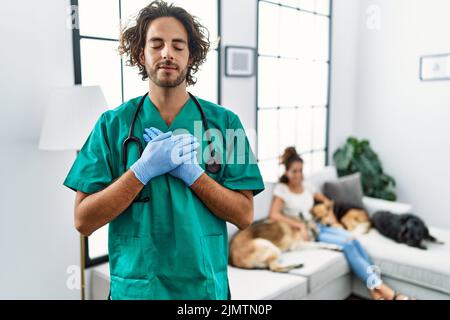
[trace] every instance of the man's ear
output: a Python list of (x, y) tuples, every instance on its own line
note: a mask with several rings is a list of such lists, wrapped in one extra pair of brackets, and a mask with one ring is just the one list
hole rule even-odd
[(143, 49), (139, 55), (139, 61), (141, 65), (145, 65), (145, 57)]

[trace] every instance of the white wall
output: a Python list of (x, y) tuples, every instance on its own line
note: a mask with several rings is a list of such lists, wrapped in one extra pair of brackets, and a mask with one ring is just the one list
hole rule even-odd
[[(256, 37), (257, 1), (253, 0), (221, 0), (221, 30), (222, 60), (222, 66), (225, 65), (225, 46), (244, 46), (256, 48)], [(223, 66), (222, 73), (221, 93), (222, 99), (221, 104), (237, 113), (240, 118), (242, 123), (251, 142), (253, 150), (256, 152), (253, 139), (256, 135), (254, 131), (256, 127), (256, 77), (236, 78), (238, 77), (225, 77), (225, 70)]]
[(2, 50), (0, 50), (0, 106), (1, 110), (0, 125), (0, 175), (2, 182), (0, 188), (0, 299), (78, 299), (79, 291), (70, 289), (65, 285), (68, 278), (67, 270), (69, 266), (78, 264), (79, 255), (78, 237), (73, 226), (73, 193), (61, 185), (75, 156), (73, 152), (46, 152), (37, 149), (41, 123), (51, 86), (73, 85), (73, 75), (71, 30), (66, 27), (66, 12), (70, 2), (58, 0), (22, 1), (3, 1), (0, 13), (0, 37), (2, 41)]
[[(415, 213), (423, 217), (427, 223), (450, 228), (450, 206), (446, 200), (450, 195), (450, 189), (447, 184), (450, 179), (450, 170), (448, 166), (450, 155), (450, 81), (419, 82), (419, 60), (421, 55), (441, 53), (450, 53), (450, 25), (448, 21), (450, 2), (443, 0), (345, 0), (334, 0), (333, 25), (332, 85), (331, 89), (330, 154), (343, 143), (348, 135), (368, 139), (382, 160), (385, 171), (396, 179), (398, 200), (413, 204)], [(373, 10), (380, 12), (379, 28), (374, 28)]]
[[(450, 2), (445, 0), (361, 0), (358, 46), (355, 116), (355, 132), (358, 137), (368, 138), (382, 160), (386, 172), (394, 176), (398, 184), (397, 189), (399, 200), (413, 204), (415, 213), (422, 216), (429, 224), (450, 228), (450, 205), (447, 201), (450, 197), (450, 169), (449, 165), (450, 153), (450, 81), (419, 82), (419, 60), (421, 55), (444, 53), (450, 53), (450, 25), (448, 17), (450, 10)], [(366, 10), (369, 5), (378, 5), (381, 11), (380, 30), (371, 30), (365, 27), (367, 17)]]
[(332, 10), (331, 76), (329, 116), (329, 162), (331, 165), (333, 152), (342, 145), (346, 141), (347, 137), (353, 134), (355, 129), (355, 114), (356, 86), (358, 47), (358, 38), (360, 25), (359, 12), (359, 4), (360, 0), (334, 0)]

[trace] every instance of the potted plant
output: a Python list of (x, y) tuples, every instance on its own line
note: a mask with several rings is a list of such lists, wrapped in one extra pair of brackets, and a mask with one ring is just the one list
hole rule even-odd
[(353, 137), (349, 137), (344, 145), (336, 150), (333, 155), (333, 160), (337, 170), (339, 177), (359, 172), (361, 176), (361, 181), (364, 193), (367, 196), (388, 200), (395, 201), (397, 197), (394, 188), (396, 183), (393, 177), (384, 173), (382, 166), (377, 154), (372, 149), (368, 140), (359, 140)]

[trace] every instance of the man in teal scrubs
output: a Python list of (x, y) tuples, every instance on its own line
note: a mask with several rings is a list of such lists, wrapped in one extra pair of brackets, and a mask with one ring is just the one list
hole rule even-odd
[[(196, 84), (192, 75), (205, 60), (209, 47), (209, 42), (197, 20), (183, 9), (156, 0), (139, 13), (136, 24), (123, 32), (120, 44), (121, 53), (129, 56), (129, 63), (138, 67), (143, 80), (149, 78), (149, 91), (137, 116), (133, 132), (144, 148), (141, 155), (135, 142), (129, 144), (124, 157), (122, 143), (128, 137), (134, 114), (142, 97), (131, 99), (115, 109), (102, 114), (79, 154), (63, 184), (76, 191), (75, 210), (75, 227), (86, 237), (109, 222), (109, 256), (111, 283), (111, 299), (230, 299), (227, 270), (228, 248), (227, 221), (244, 230), (253, 221), (253, 197), (264, 189), (262, 178), (238, 115), (229, 110), (206, 100), (198, 99), (210, 129), (214, 129), (221, 134), (212, 139), (216, 157), (222, 165), (217, 173), (206, 171), (205, 162), (209, 161), (204, 127), (198, 126), (202, 119), (200, 111), (186, 90), (188, 85)], [(244, 132), (243, 139), (237, 137), (238, 143), (230, 143), (236, 132)], [(184, 134), (175, 134), (183, 129)]]

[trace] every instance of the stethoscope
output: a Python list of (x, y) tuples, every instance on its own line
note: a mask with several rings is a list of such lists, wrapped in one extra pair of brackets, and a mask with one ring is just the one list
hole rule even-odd
[[(127, 138), (123, 141), (122, 148), (122, 163), (124, 172), (126, 171), (128, 156), (127, 152), (129, 143), (134, 143), (138, 146), (139, 154), (139, 158), (143, 152), (143, 147), (141, 142), (139, 138), (134, 135), (134, 127), (139, 113), (142, 108), (144, 102), (148, 95), (148, 91), (141, 99), (135, 112), (131, 123), (129, 133)], [(210, 134), (209, 129), (208, 123), (201, 106), (197, 99), (188, 91), (189, 96), (194, 102), (201, 115), (202, 121), (205, 131), (207, 141), (210, 151), (211, 157), (205, 165), (205, 170), (210, 173), (214, 174), (218, 173), (221, 169), (221, 163), (217, 161), (213, 147)], [(148, 202), (150, 198), (146, 197), (145, 198), (139, 199), (134, 200), (134, 202)]]

